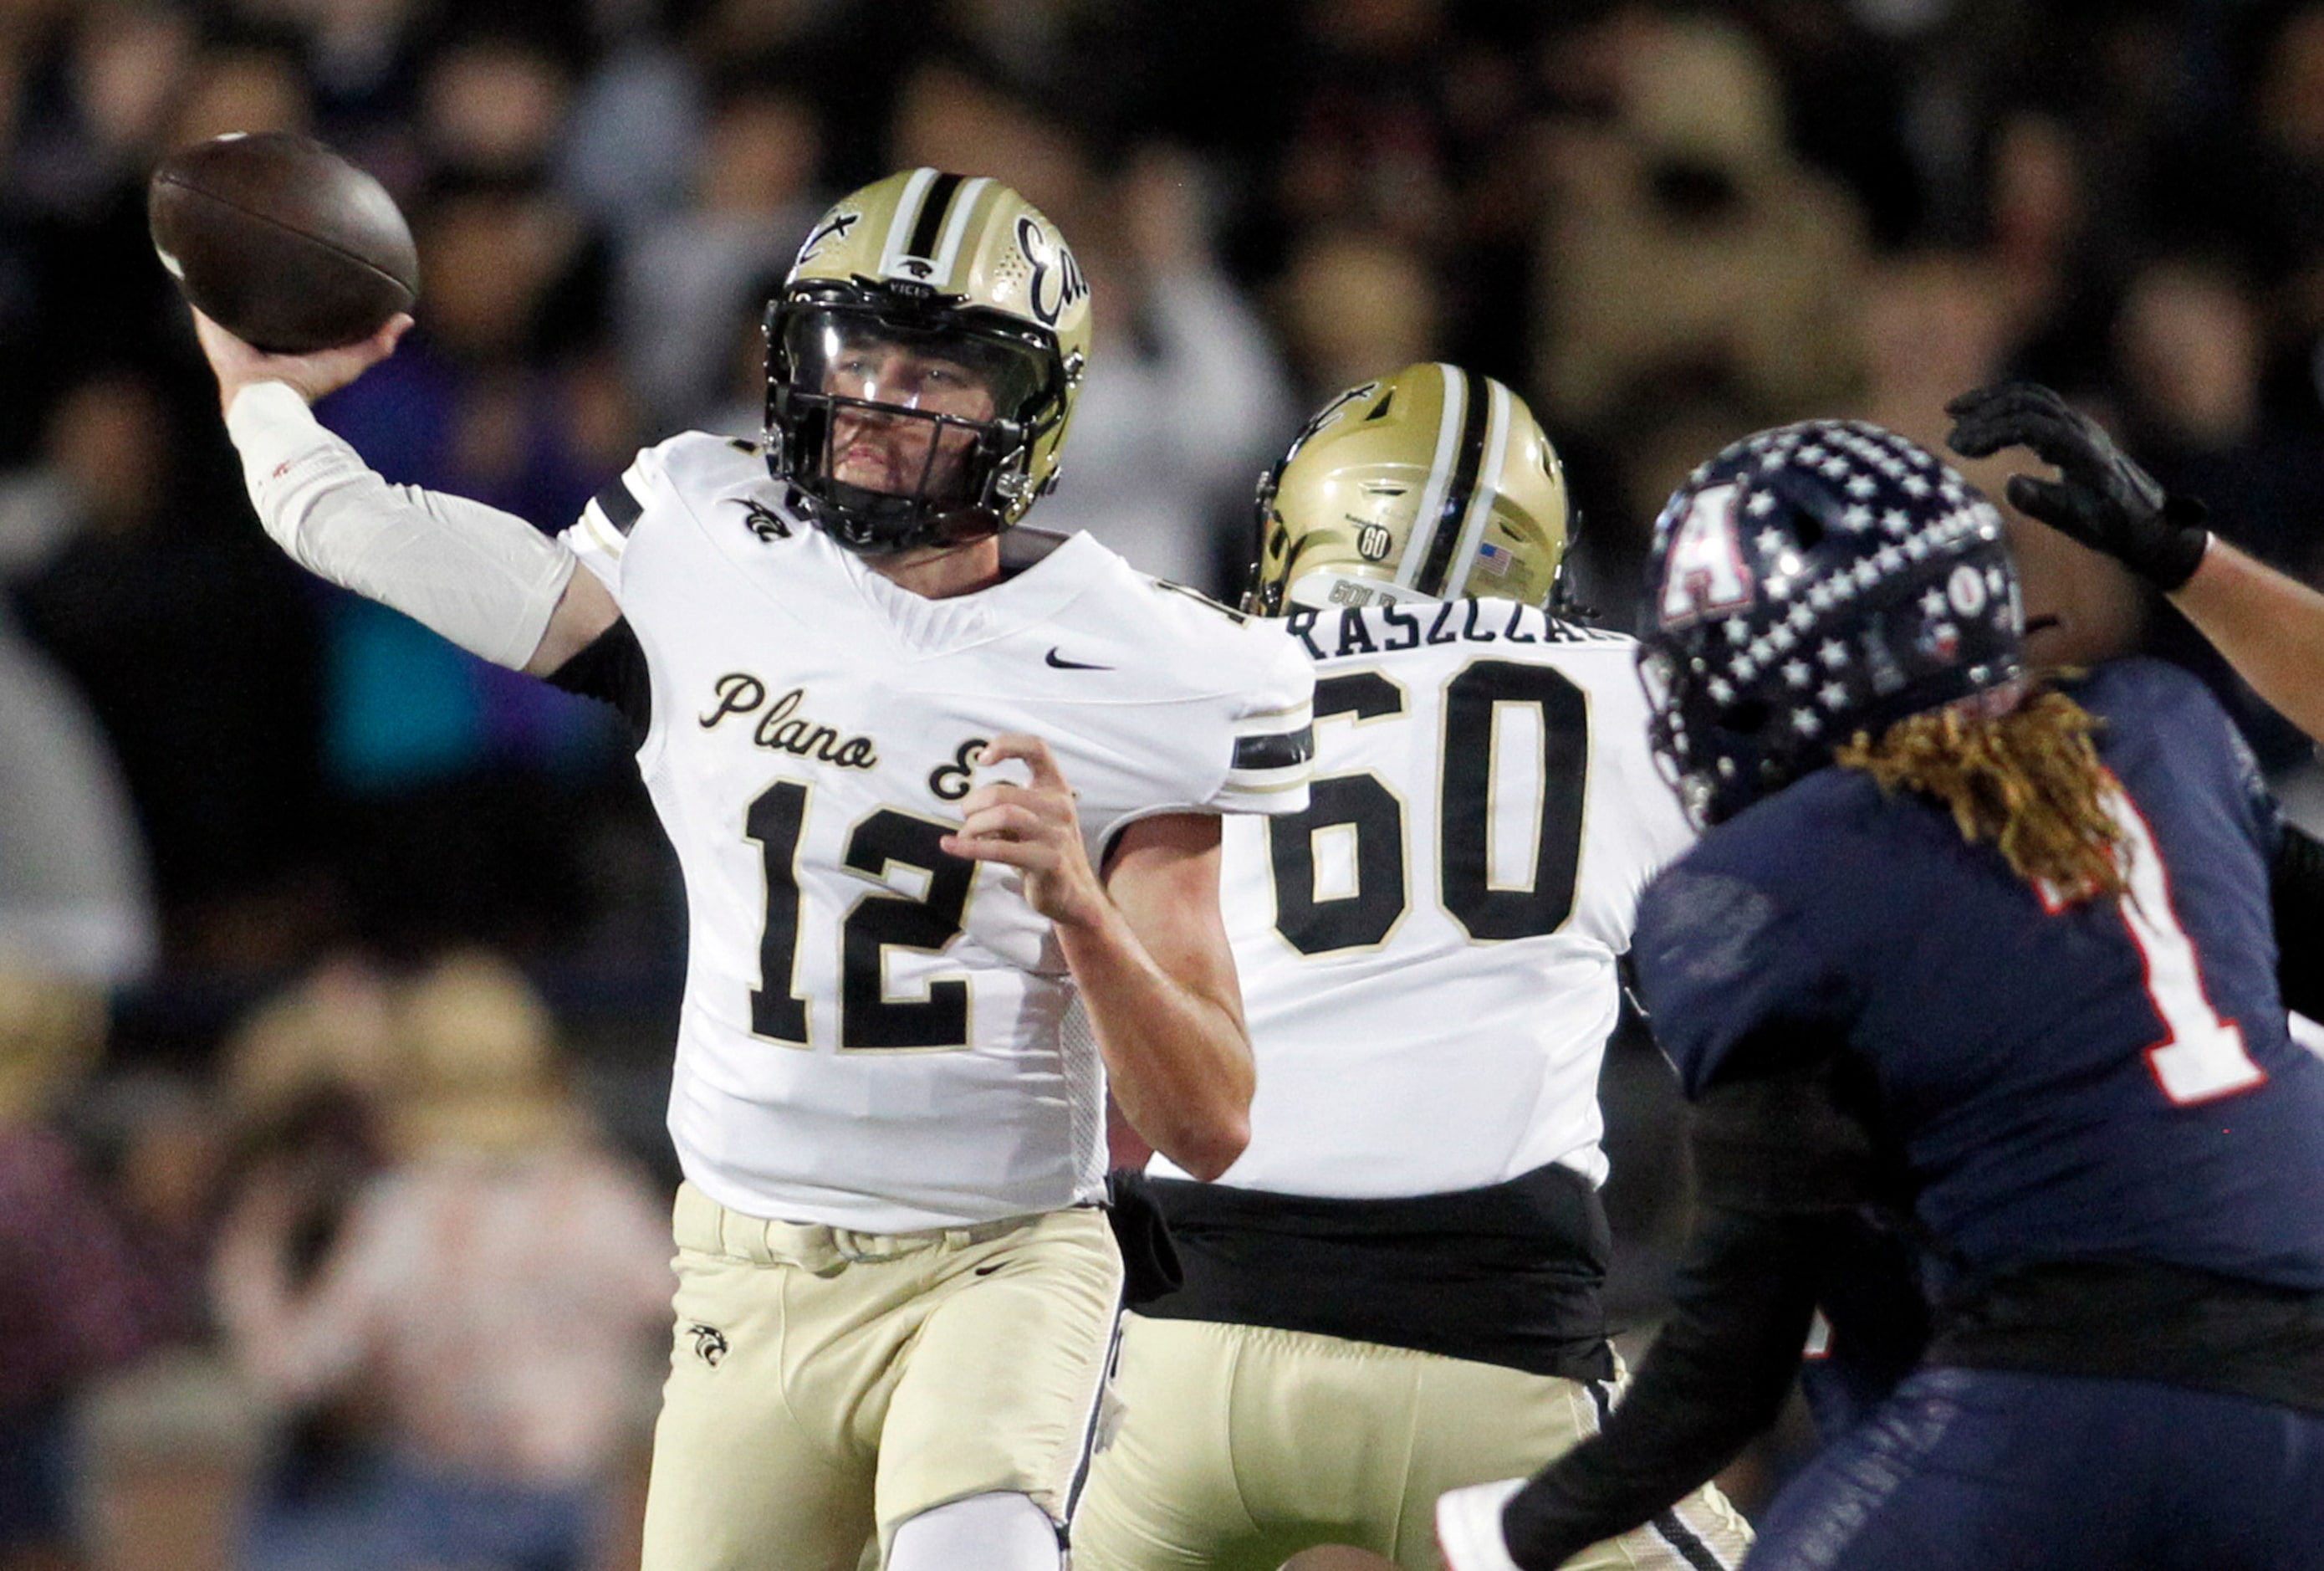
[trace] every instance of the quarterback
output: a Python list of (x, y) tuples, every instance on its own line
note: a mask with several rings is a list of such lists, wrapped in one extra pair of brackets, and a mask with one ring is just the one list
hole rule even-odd
[[(1081, 1571), (1267, 1571), (1316, 1544), (1354, 1545), (1417, 1571), (1437, 1566), (1430, 1515), (1439, 1492), (1536, 1467), (1597, 1429), (1620, 1379), (1599, 1303), (1608, 1250), (1596, 1085), (1639, 890), (1692, 836), (1649, 757), (1632, 641), (1548, 614), (1569, 522), (1560, 461), (1524, 403), (1502, 384), (1448, 365), (1421, 364), (1346, 391), (1323, 407), (1259, 487), (1259, 558), (1245, 604), (1316, 669), (1317, 775), (1305, 812), (1228, 824), (1223, 873), (1229, 924), (1259, 1070), (1250, 1146), (1215, 1181), (1163, 1151), (1147, 1177), (1175, 1235), (1185, 1284), (1127, 1318), (1120, 1358), (1118, 1429), (1097, 1456), (1076, 1541)], [(1577, 1565), (1706, 1568), (1737, 1562), (1748, 1531), (1708, 1488)]]
[[(1100, 1201), (1107, 1085), (1139, 1132), (1192, 1172), (1215, 1177), (1244, 1146), (1253, 1070), (1217, 893), (1221, 814), (1305, 807), (1312, 671), (1275, 631), (1139, 574), (1093, 541), (1008, 532), (1052, 483), (1089, 345), (1089, 288), (1056, 228), (1004, 185), (922, 168), (847, 196), (816, 225), (768, 315), (768, 414), (763, 446), (688, 432), (646, 450), (558, 537), (462, 498), (389, 485), (307, 409), (391, 352), (406, 319), (364, 344), (305, 357), (267, 356), (198, 320), (260, 520), (304, 566), (413, 615), (476, 653), (616, 703), (633, 725), (640, 768), (686, 876), (690, 946), (668, 1122), (681, 1163), (675, 1335), (650, 1486), (643, 1563), (653, 1571), (750, 1566), (853, 1571), (870, 1546), (894, 1571), (1056, 1571), (1093, 1431), (1123, 1272)], [(1098, 1045), (1069, 1046), (1058, 1028), (1077, 991)]]

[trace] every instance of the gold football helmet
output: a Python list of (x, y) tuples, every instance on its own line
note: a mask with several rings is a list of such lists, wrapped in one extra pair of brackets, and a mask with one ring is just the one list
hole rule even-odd
[(1567, 541), (1570, 507), (1561, 459), (1523, 400), (1503, 384), (1450, 365), (1424, 362), (1338, 393), (1315, 414), (1258, 488), (1258, 553), (1242, 604), (1248, 612), (1278, 616), (1293, 605), (1321, 607), (1489, 595), (1542, 606), (1549, 601)]
[(839, 542), (869, 554), (972, 540), (1011, 526), (1056, 480), (1060, 448), (1085, 366), (1091, 334), (1090, 286), (1056, 227), (1012, 189), (994, 180), (921, 169), (899, 171), (840, 199), (813, 227), (767, 317), (769, 466)]

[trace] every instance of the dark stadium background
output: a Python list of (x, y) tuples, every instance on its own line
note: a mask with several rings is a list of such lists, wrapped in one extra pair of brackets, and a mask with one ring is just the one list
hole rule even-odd
[[(2288, 571), (2324, 584), (2324, 5), (2255, 0), (1763, 0), (1713, 6), (1459, 0), (4, 0), (0, 7), (0, 1049), (43, 1067), (0, 1124), (69, 1135), (84, 1225), (118, 1228), (141, 1308), (81, 1354), (0, 1336), (0, 1495), (12, 1445), (61, 1445), (88, 1565), (212, 1565), (248, 1480), (364, 1432), (360, 1400), (293, 1423), (235, 1405), (208, 1289), (208, 1250), (237, 1188), (281, 1140), (378, 1164), (397, 1073), (362, 1084), (322, 1046), (257, 1049), (253, 1012), (286, 997), (383, 999), (448, 951), (496, 955), (546, 1001), (567, 1053), (558, 1070), (634, 1161), (669, 1177), (659, 1106), (686, 935), (674, 869), (609, 715), (476, 661), (289, 566), (252, 518), (185, 313), (144, 239), (143, 180), (168, 150), (226, 129), (306, 129), (373, 170), (412, 217), (426, 274), (418, 328), (398, 356), (325, 409), (388, 477), (467, 493), (558, 528), (644, 444), (689, 425), (755, 429), (757, 307), (825, 201), (895, 167), (923, 162), (1007, 179), (1062, 225), (1097, 289), (1100, 340), (1060, 491), (1031, 522), (1094, 530), (1139, 564), (1231, 596), (1246, 557), (1249, 485), (1312, 404), (1346, 383), (1421, 358), (1453, 358), (1517, 387), (1560, 443), (1584, 523), (1572, 560), (1577, 600), (1628, 626), (1646, 527), (1674, 479), (1727, 439), (1791, 418), (1849, 413), (1940, 442), (1945, 396), (2004, 374), (2034, 374), (2086, 401), (2170, 484), (2207, 498), (2221, 532)], [(1667, 1075), (1635, 1029), (1608, 1060), (1618, 1316), (1643, 1330), (1685, 1209)], [(2297, 811), (2323, 801), (2305, 745), (2199, 652), (2174, 615), (2055, 537), (2031, 537), (2024, 559), (2109, 639), (2186, 659), (2219, 687)], [(0, 1329), (54, 1283), (35, 1243), (0, 1240)], [(12, 1548), (0, 1498), (0, 1567), (57, 1564)], [(1781, 1446), (1731, 1482), (1754, 1501)]]

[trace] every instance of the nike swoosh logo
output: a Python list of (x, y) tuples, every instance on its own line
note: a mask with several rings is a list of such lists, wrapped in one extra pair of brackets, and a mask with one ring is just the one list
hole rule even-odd
[(1064, 659), (1056, 647), (1052, 647), (1046, 654), (1046, 664), (1051, 668), (1064, 670), (1111, 670), (1113, 667)]

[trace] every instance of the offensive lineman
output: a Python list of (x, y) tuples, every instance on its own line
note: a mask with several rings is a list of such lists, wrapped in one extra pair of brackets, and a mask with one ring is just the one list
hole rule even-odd
[[(198, 321), (260, 519), (303, 565), (408, 613), (479, 654), (618, 703), (640, 735), (639, 764), (687, 877), (690, 955), (668, 1121), (687, 1179), (677, 1198), (678, 1319), (648, 1503), (644, 1564), (652, 1571), (742, 1566), (853, 1571), (870, 1539), (894, 1571), (1056, 1571), (1095, 1412), (1122, 1269), (1101, 1211), (1105, 1083), (1144, 1136), (1194, 1170), (1215, 1176), (1243, 1146), (1252, 1069), (1216, 892), (1220, 813), (1304, 806), (1311, 671), (1276, 633), (1142, 576), (1090, 539), (1001, 538), (1051, 483), (1089, 340), (1088, 286), (1048, 220), (998, 182), (916, 169), (845, 197), (816, 226), (769, 314), (769, 419), (765, 448), (689, 432), (647, 450), (558, 538), (465, 499), (388, 485), (306, 407), (390, 353), (408, 318), (364, 344), (301, 358), (268, 356)], [(1077, 987), (1102, 1047), (1068, 1049), (1057, 1028)]]
[[(1075, 1545), (1080, 1571), (1268, 1571), (1311, 1545), (1349, 1544), (1434, 1571), (1431, 1511), (1438, 1492), (1550, 1459), (1597, 1428), (1619, 1380), (1599, 1302), (1608, 1249), (1596, 1084), (1638, 891), (1691, 837), (1649, 756), (1631, 641), (1545, 614), (1567, 534), (1567, 497), (1558, 457), (1523, 402), (1500, 384), (1450, 365), (1425, 363), (1345, 391), (1316, 414), (1259, 490), (1259, 557), (1244, 605), (1268, 616), (1316, 668), (1317, 776), (1305, 813), (1227, 826), (1225, 905), (1259, 1070), (1250, 1146), (1220, 1179), (1203, 1183), (1164, 1153), (1148, 1170), (1184, 1267), (1185, 1287), (1127, 1317), (1119, 1362), (1120, 1429), (1097, 1455)], [(1713, 1567), (1739, 1560), (1748, 1530), (1713, 1489), (1577, 1565)]]

